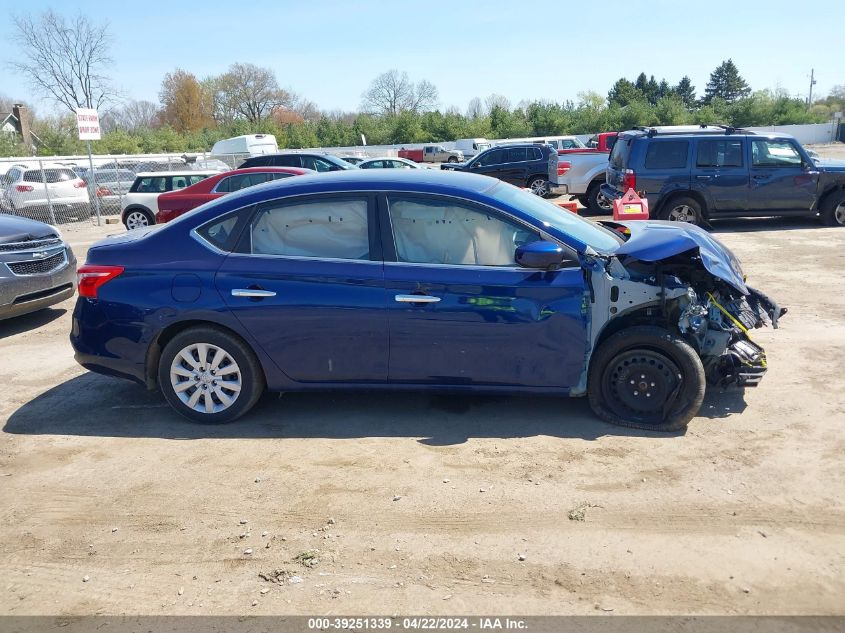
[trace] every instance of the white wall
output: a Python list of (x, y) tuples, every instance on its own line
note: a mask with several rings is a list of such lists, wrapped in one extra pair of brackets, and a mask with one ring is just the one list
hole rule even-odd
[(782, 133), (789, 134), (795, 137), (802, 145), (828, 143), (835, 141), (836, 127), (836, 122), (830, 122), (821, 124), (806, 124), (775, 126), (755, 127), (745, 128), (749, 130), (762, 133)]

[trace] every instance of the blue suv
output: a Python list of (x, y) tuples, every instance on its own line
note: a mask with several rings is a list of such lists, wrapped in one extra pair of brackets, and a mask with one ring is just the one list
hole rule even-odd
[(606, 182), (601, 191), (610, 199), (616, 199), (632, 188), (648, 199), (651, 217), (659, 219), (705, 224), (712, 219), (735, 217), (774, 216), (818, 216), (827, 225), (845, 225), (845, 162), (814, 160), (795, 138), (781, 134), (760, 134), (726, 126), (671, 126), (667, 127), (637, 128), (620, 134), (609, 158)]

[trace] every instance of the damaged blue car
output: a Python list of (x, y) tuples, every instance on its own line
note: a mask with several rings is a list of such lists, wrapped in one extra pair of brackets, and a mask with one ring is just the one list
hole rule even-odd
[(200, 207), (170, 223), (112, 237), (92, 246), (79, 273), (79, 297), (74, 311), (71, 338), (78, 362), (88, 369), (160, 389), (174, 409), (192, 421), (226, 423), (249, 411), (264, 391), (411, 389), (586, 396), (597, 416), (610, 423), (664, 431), (683, 429), (701, 406), (706, 384), (756, 386), (766, 371), (766, 353), (749, 338), (750, 330), (776, 321), (786, 311), (746, 283), (738, 261), (728, 249), (696, 226), (667, 222), (591, 223), (517, 187), (479, 175), (423, 170), (357, 170), (289, 179), (252, 187)]

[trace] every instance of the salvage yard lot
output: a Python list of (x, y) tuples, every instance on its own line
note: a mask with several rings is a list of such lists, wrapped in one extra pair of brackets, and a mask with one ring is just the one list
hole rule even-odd
[[(585, 400), (409, 394), (268, 394), (254, 411), (236, 423), (218, 427), (191, 424), (178, 417), (158, 395), (126, 382), (87, 373), (74, 363), (68, 337), (73, 300), (34, 315), (0, 323), (0, 381), (6, 386), (0, 405), (0, 576), (0, 609), (7, 614), (425, 613), (713, 613), (842, 614), (845, 591), (845, 394), (842, 387), (845, 370), (845, 231), (808, 220), (722, 221), (714, 230), (741, 258), (750, 283), (790, 309), (778, 330), (758, 330), (754, 335), (768, 352), (770, 370), (759, 388), (740, 393), (710, 389), (701, 412), (684, 435), (662, 435), (609, 426), (596, 420)], [(71, 227), (65, 231), (81, 262), (90, 243), (121, 227)]]

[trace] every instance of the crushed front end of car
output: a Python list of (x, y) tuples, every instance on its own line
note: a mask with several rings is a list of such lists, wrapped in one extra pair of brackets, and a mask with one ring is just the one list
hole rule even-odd
[(601, 224), (624, 235), (625, 242), (611, 255), (594, 257), (586, 270), (591, 304), (591, 350), (612, 333), (633, 325), (659, 325), (679, 334), (695, 349), (701, 360), (708, 384), (723, 386), (752, 387), (758, 385), (767, 369), (766, 352), (751, 338), (751, 330), (768, 325), (777, 328), (779, 319), (787, 311), (763, 293), (746, 285), (738, 260), (726, 247), (700, 228), (675, 222), (607, 222)]

